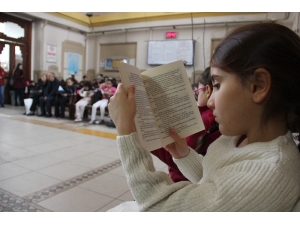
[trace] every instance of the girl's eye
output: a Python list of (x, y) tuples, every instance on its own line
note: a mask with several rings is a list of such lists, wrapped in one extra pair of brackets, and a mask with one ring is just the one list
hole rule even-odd
[(220, 84), (218, 83), (217, 83), (213, 85), (213, 88), (218, 90), (220, 88)]

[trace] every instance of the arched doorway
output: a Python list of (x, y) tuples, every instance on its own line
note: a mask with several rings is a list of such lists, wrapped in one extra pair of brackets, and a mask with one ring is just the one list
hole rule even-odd
[[(18, 63), (22, 63), (23, 65), (24, 76), (26, 81), (29, 81), (31, 77), (31, 44), (32, 22), (30, 21), (14, 17), (4, 13), (0, 13), (0, 55), (1, 67), (6, 71), (8, 76), (11, 76), (15, 67)], [(6, 80), (5, 91), (5, 105), (10, 103), (9, 91), (12, 89)]]

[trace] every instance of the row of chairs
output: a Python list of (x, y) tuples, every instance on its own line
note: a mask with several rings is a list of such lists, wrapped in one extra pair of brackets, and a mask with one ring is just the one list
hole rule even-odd
[[(75, 118), (76, 108), (75, 104), (83, 97), (79, 96), (81, 95), (75, 94), (71, 96), (70, 100), (65, 106), (69, 111), (69, 118), (70, 120), (74, 120)], [(92, 105), (95, 103), (92, 97), (92, 100), (90, 104), (85, 107), (85, 111), (83, 116), (84, 118), (88, 118), (88, 116), (90, 113), (92, 109)], [(108, 112), (108, 107), (106, 107), (105, 112), (106, 117), (109, 113)], [(54, 102), (53, 101), (52, 106), (54, 106)], [(99, 107), (98, 109), (96, 109), (99, 110), (100, 113)]]

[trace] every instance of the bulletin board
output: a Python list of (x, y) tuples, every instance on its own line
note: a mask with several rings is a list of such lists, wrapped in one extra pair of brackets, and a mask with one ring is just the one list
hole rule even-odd
[(171, 40), (153, 41), (149, 41), (148, 46), (148, 64), (151, 65), (161, 65), (169, 63), (178, 60), (182, 60), (186, 66), (193, 66), (194, 50), (195, 41), (190, 39), (186, 40)]
[(105, 70), (111, 71), (113, 70), (117, 71), (119, 70), (118, 65), (119, 61), (120, 62), (128, 63), (128, 60), (124, 58), (114, 59), (109, 58), (105, 60)]

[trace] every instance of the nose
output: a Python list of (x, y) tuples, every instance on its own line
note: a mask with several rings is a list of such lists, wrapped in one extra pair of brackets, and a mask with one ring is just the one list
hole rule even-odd
[(211, 109), (214, 109), (215, 108), (213, 96), (212, 98), (213, 94), (212, 94), (208, 100), (207, 103), (207, 107)]

